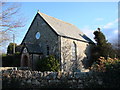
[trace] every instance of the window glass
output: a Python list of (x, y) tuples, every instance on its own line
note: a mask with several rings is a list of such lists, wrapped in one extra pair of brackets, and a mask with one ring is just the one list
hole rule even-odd
[(74, 41), (72, 44), (72, 60), (76, 60), (76, 45)]
[(47, 44), (47, 55), (49, 55), (49, 46)]
[(40, 32), (37, 32), (35, 37), (37, 38), (35, 39), (39, 39), (40, 37)]

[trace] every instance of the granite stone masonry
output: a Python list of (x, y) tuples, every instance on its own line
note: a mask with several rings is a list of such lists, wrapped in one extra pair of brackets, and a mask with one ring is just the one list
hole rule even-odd
[(79, 29), (74, 25), (63, 21), (56, 18), (52, 17), (38, 11), (30, 26), (21, 44), (22, 48), (21, 53), (21, 61), (20, 66), (23, 67), (29, 67), (33, 69), (31, 70), (36, 70), (36, 64), (38, 60), (41, 60), (42, 63), (42, 58), (47, 57), (50, 55), (54, 55), (57, 60), (59, 61), (60, 67), (60, 71), (66, 72), (73, 71), (83, 71), (83, 70), (88, 68), (88, 63), (91, 57), (91, 49), (93, 48), (94, 44), (94, 42)]
[(63, 73), (59, 72), (42, 72), (38, 71), (22, 70), (2, 70), (2, 82), (3, 82), (2, 84), (3, 88), (89, 88), (94, 86), (88, 86), (92, 83), (94, 83), (96, 85), (101, 86), (103, 82), (102, 81), (99, 77), (95, 76), (92, 72), (61, 72)]

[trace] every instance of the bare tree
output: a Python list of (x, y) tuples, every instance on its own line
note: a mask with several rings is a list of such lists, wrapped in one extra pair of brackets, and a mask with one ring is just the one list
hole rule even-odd
[(11, 32), (15, 31), (16, 29), (24, 26), (23, 19), (22, 20), (19, 14), (20, 5), (17, 3), (12, 3), (4, 2), (0, 2), (0, 7), (2, 7), (0, 11), (0, 36), (1, 36), (0, 40), (0, 44), (4, 43), (6, 41), (10, 40), (9, 35), (10, 37)]

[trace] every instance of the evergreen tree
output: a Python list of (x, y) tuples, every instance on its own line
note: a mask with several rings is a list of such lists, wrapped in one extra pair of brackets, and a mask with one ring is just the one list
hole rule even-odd
[(13, 48), (14, 44), (15, 44), (15, 52), (19, 52), (20, 54), (22, 46), (21, 45), (17, 45), (16, 43), (10, 43), (9, 44), (7, 48), (7, 54), (13, 54)]
[[(13, 49), (14, 43), (10, 43), (7, 48), (7, 54), (13, 54)], [(15, 48), (17, 46), (16, 42), (15, 44)]]
[(94, 31), (94, 33), (92, 33), (96, 36), (94, 38), (97, 43), (96, 42), (96, 46), (94, 46), (93, 51), (93, 59), (96, 60), (100, 57), (105, 57), (107, 59), (109, 57), (114, 58), (115, 56), (115, 52), (113, 48), (112, 47), (111, 43), (110, 43), (106, 40), (105, 36), (100, 30), (100, 28), (98, 28), (98, 31)]

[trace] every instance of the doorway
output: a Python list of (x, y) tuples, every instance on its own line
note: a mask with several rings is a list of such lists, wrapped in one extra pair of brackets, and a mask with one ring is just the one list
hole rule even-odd
[(23, 57), (23, 67), (28, 67), (28, 57), (29, 56), (25, 55)]

